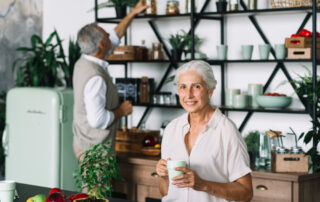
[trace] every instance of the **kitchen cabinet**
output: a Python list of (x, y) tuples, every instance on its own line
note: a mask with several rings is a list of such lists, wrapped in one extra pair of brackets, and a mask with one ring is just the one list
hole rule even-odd
[(118, 152), (117, 157), (119, 161), (121, 175), (124, 179), (124, 181), (116, 181), (114, 185), (114, 191), (118, 193), (123, 193), (127, 195), (127, 199), (140, 202), (144, 202), (147, 197), (149, 198), (160, 199), (161, 195), (158, 188), (159, 180), (158, 176), (156, 173), (156, 164), (160, 157), (148, 157), (137, 154), (119, 153)]
[[(277, 202), (320, 202), (320, 173), (313, 174), (293, 173), (274, 173), (267, 171), (252, 171), (252, 178), (254, 195), (252, 201), (255, 202), (268, 202), (272, 201)], [(118, 154), (118, 158), (120, 165), (120, 171), (125, 180), (115, 182), (115, 192), (118, 192), (126, 194), (129, 200), (135, 200), (139, 202), (145, 202), (145, 198), (161, 199), (161, 195), (158, 188), (159, 179), (155, 172), (156, 164), (160, 157), (148, 157), (136, 154), (129, 154), (124, 153)]]
[(320, 202), (320, 173), (311, 174), (287, 173), (277, 173), (267, 172), (255, 171), (252, 172), (253, 186), (254, 196), (252, 201), (257, 202), (264, 201), (299, 202)]
[[(316, 11), (309, 7), (287, 8), (252, 10), (248, 10), (243, 0), (240, 0), (240, 4), (243, 10), (222, 13), (206, 11), (206, 9), (211, 0), (206, 0), (201, 8), (199, 13), (195, 13), (192, 5), (191, 13), (176, 15), (163, 15), (141, 16), (137, 16), (134, 20), (147, 19), (149, 24), (159, 41), (164, 44), (163, 49), (169, 59), (168, 60), (154, 61), (149, 60), (143, 61), (139, 60), (129, 61), (110, 61), (110, 64), (123, 64), (125, 67), (125, 77), (127, 77), (127, 67), (128, 63), (163, 63), (164, 65), (169, 64), (154, 93), (158, 93), (172, 70), (177, 67), (180, 62), (187, 62), (185, 61), (176, 61), (172, 59), (169, 49), (166, 46), (160, 33), (155, 25), (155, 20), (167, 18), (169, 20), (174, 20), (173, 18), (181, 17), (190, 19), (190, 30), (189, 32), (193, 40), (195, 30), (201, 19), (220, 21), (221, 40), (220, 38), (221, 44), (225, 44), (225, 28), (224, 23), (229, 16), (236, 15), (247, 15), (266, 45), (271, 43), (263, 32), (255, 16), (256, 15), (262, 15), (266, 13), (286, 13), (305, 12), (306, 16), (299, 28), (298, 32), (304, 27), (308, 20), (312, 17), (313, 22), (316, 17)], [(240, 125), (239, 130), (242, 132), (246, 124), (254, 113), (258, 112), (271, 113), (308, 114), (315, 120), (315, 109), (307, 108), (308, 104), (305, 99), (301, 98), (300, 99), (305, 107), (305, 109), (294, 109), (290, 108), (286, 109), (267, 109), (259, 108), (255, 109), (251, 108), (238, 109), (224, 106), (225, 104), (225, 83), (227, 64), (232, 63), (274, 63), (275, 65), (274, 69), (264, 86), (263, 90), (266, 91), (273, 79), (281, 69), (288, 80), (292, 80), (286, 66), (287, 64), (301, 62), (310, 62), (313, 66), (313, 75), (316, 71), (317, 60), (314, 58), (312, 59), (297, 60), (289, 59), (280, 60), (276, 59), (264, 60), (215, 60), (209, 59), (206, 61), (212, 65), (220, 66), (221, 70), (221, 97), (221, 104), (220, 109), (224, 112), (232, 111), (247, 112), (247, 114)], [(149, 104), (139, 104), (135, 106), (145, 106), (146, 108), (137, 126), (138, 128), (147, 117), (149, 111), (154, 107), (159, 107), (182, 108), (179, 106), (168, 106)], [(118, 22), (122, 19), (114, 18), (100, 18), (97, 9), (95, 11), (95, 21), (101, 23), (113, 23)], [(194, 58), (194, 44), (192, 39), (192, 58)], [(315, 34), (316, 28), (316, 23), (313, 23), (313, 31)], [(272, 48), (271, 54), (276, 54)], [(97, 5), (97, 0), (95, 0), (95, 4)], [(292, 87), (295, 88), (294, 84)]]

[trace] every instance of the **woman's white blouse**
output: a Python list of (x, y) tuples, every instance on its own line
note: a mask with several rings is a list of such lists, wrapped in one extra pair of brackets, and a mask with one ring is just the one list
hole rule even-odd
[[(190, 128), (188, 121), (188, 113), (182, 115), (169, 123), (164, 132), (162, 143), (161, 158), (164, 159), (170, 158), (173, 160), (185, 160), (187, 163), (187, 167), (196, 172), (200, 178), (210, 181), (223, 183), (232, 182), (245, 175), (251, 172), (246, 144), (241, 136), (234, 123), (224, 115), (221, 112), (217, 107), (210, 120), (198, 137), (189, 157), (185, 144), (184, 138)], [(170, 184), (167, 196), (163, 197), (162, 202), (179, 202), (221, 202), (226, 200), (210, 195), (205, 192), (195, 190), (191, 188), (178, 188), (174, 185)]]

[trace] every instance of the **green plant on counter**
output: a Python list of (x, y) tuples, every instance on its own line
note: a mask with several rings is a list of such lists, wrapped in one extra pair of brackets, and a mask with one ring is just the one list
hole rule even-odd
[(247, 146), (248, 154), (249, 152), (250, 162), (250, 166), (253, 170), (254, 169), (255, 163), (255, 161), (259, 154), (260, 140), (260, 135), (259, 131), (251, 131), (244, 139), (245, 142)]
[[(13, 72), (17, 67), (17, 79), (16, 77), (17, 86), (47, 86), (51, 87), (56, 86), (63, 86), (65, 83), (68, 87), (72, 87), (72, 75), (75, 62), (81, 55), (80, 53), (80, 49), (76, 42), (70, 41), (69, 44), (69, 65), (66, 59), (66, 56), (63, 49), (62, 42), (57, 32), (55, 31), (50, 34), (50, 35), (46, 41), (42, 41), (41, 37), (35, 34), (31, 38), (31, 47), (21, 47), (16, 50), (22, 52), (22, 56), (14, 61), (13, 66)], [(63, 73), (63, 76), (60, 74)]]
[(108, 196), (111, 196), (112, 190), (112, 185), (111, 183), (113, 179), (123, 179), (120, 174), (119, 166), (114, 155), (114, 153), (110, 147), (110, 143), (108, 142), (104, 144), (97, 144), (92, 148), (86, 151), (83, 161), (79, 166), (79, 171), (75, 172), (74, 176), (77, 186), (82, 189), (87, 187), (88, 191), (88, 195), (92, 198), (96, 199), (100, 199), (100, 198), (104, 199)]
[(252, 131), (244, 138), (245, 142), (247, 145), (248, 152), (258, 152), (259, 150), (259, 139), (260, 135), (259, 131)]
[(310, 168), (311, 169), (315, 172), (319, 172), (320, 170), (320, 155), (318, 151), (317, 152), (317, 148), (320, 142), (320, 119), (319, 121), (320, 113), (320, 78), (317, 74), (317, 83), (316, 88), (313, 92), (312, 77), (312, 73), (306, 66), (302, 66), (307, 70), (307, 74), (302, 76), (298, 74), (298, 79), (295, 79), (291, 81), (292, 83), (296, 84), (297, 88), (296, 87), (295, 91), (298, 95), (304, 99), (306, 99), (308, 104), (317, 106), (316, 107), (316, 115), (317, 119), (313, 122), (313, 126), (309, 131), (301, 133), (300, 137), (299, 135), (299, 139), (303, 139), (304, 143), (307, 144), (311, 142), (313, 143), (313, 147), (306, 152), (307, 155), (310, 155), (312, 162)]

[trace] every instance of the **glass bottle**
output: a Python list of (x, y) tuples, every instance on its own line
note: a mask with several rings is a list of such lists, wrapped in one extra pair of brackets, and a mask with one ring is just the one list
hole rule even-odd
[(166, 10), (166, 14), (169, 15), (176, 15), (180, 13), (179, 8), (179, 1), (175, 0), (168, 0), (167, 3)]
[(157, 13), (157, 11), (156, 0), (144, 0), (144, 3), (150, 7), (146, 9), (144, 13), (147, 15), (156, 15)]
[(238, 11), (238, 0), (230, 0), (229, 5), (229, 11)]
[(141, 104), (149, 103), (150, 97), (150, 88), (148, 80), (148, 77), (145, 76), (141, 78), (141, 81), (139, 86), (140, 94), (139, 100)]
[[(185, 13), (191, 13), (191, 4), (192, 0), (186, 0), (185, 9)], [(197, 10), (196, 0), (194, 0), (194, 12), (198, 11)]]
[(138, 58), (141, 60), (148, 60), (148, 49), (145, 45), (145, 40), (142, 40), (141, 43), (141, 47), (139, 49)]
[(257, 0), (248, 0), (248, 5), (247, 3), (248, 7), (248, 10), (256, 10), (257, 8)]
[(163, 60), (164, 58), (164, 56), (162, 50), (162, 44), (158, 42), (156, 42), (152, 43), (151, 59), (154, 60)]

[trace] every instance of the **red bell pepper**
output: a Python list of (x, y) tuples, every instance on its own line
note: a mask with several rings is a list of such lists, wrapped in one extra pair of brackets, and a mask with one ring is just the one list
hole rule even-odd
[(77, 193), (79, 194), (71, 195), (70, 197), (70, 201), (73, 202), (75, 200), (83, 198), (87, 198), (90, 196), (88, 194), (84, 193)]
[(62, 193), (62, 190), (60, 188), (54, 187), (56, 188), (52, 188), (49, 192), (49, 194), (56, 192)]
[(299, 33), (301, 36), (306, 37), (311, 37), (312, 36), (312, 32), (309, 31), (305, 29), (302, 29)]
[(298, 37), (303, 37), (299, 34), (293, 34), (292, 33), (291, 38)]

